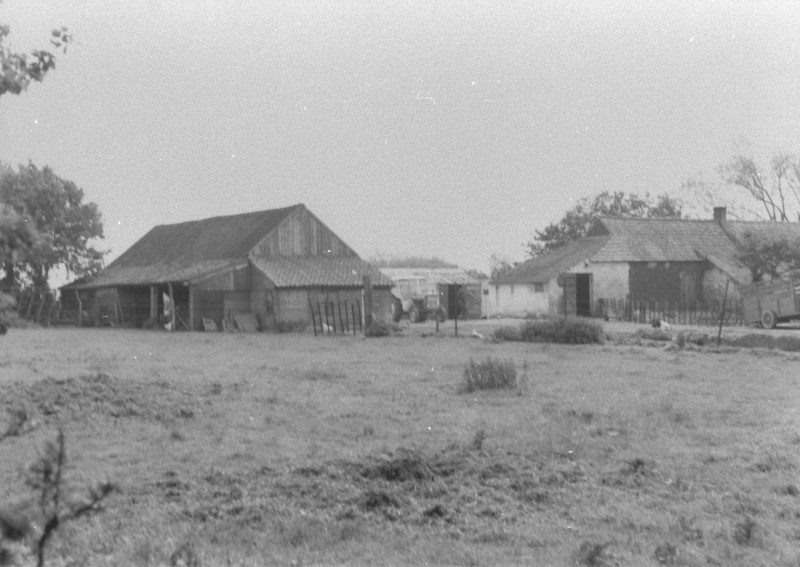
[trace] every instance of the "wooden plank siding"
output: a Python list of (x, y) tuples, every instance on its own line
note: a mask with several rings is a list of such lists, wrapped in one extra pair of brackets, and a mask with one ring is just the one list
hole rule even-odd
[(309, 212), (302, 207), (281, 223), (275, 230), (252, 249), (251, 254), (266, 258), (280, 256), (298, 256), (309, 257), (326, 255), (339, 257), (355, 255), (354, 251)]
[(251, 269), (249, 264), (238, 268), (232, 268), (226, 271), (198, 281), (196, 285), (197, 289), (209, 291), (242, 291), (250, 289), (250, 273)]

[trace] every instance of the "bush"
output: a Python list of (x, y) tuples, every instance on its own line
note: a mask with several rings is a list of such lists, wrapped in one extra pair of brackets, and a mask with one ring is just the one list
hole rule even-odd
[(592, 320), (572, 318), (553, 319), (536, 321), (528, 321), (521, 326), (520, 331), (523, 340), (529, 342), (547, 342), (569, 344), (581, 344), (602, 343), (604, 336), (603, 328), (601, 324)]
[(464, 370), (465, 387), (465, 391), (470, 392), (477, 390), (507, 388), (509, 389), (517, 387), (517, 371), (514, 362), (510, 359), (506, 360), (494, 359), (488, 356), (485, 360), (477, 363), (471, 358)]
[(672, 335), (667, 332), (657, 328), (652, 329), (640, 329), (636, 331), (635, 336), (647, 340), (668, 342), (672, 340)]
[(381, 337), (390, 336), (401, 332), (402, 330), (401, 326), (390, 319), (384, 320), (373, 319), (372, 323), (365, 329), (365, 337)]
[(775, 348), (775, 338), (767, 334), (751, 333), (745, 335), (733, 338), (727, 339), (726, 342), (733, 346), (748, 348)]
[(493, 335), (494, 338), (499, 340), (514, 341), (523, 341), (519, 328), (510, 326), (504, 326), (494, 330)]
[(781, 350), (785, 351), (796, 352), (800, 351), (800, 337), (792, 336), (778, 336), (775, 341), (776, 347)]

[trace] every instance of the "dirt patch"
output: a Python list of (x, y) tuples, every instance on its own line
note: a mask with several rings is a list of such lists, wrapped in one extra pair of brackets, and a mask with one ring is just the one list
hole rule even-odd
[(22, 405), (34, 410), (46, 422), (83, 422), (99, 418), (136, 418), (146, 420), (160, 420), (166, 418), (193, 419), (203, 403), (198, 397), (178, 389), (166, 382), (154, 384), (120, 380), (104, 373), (99, 373), (64, 379), (48, 378), (32, 383), (15, 382), (9, 386), (3, 401), (7, 409)]

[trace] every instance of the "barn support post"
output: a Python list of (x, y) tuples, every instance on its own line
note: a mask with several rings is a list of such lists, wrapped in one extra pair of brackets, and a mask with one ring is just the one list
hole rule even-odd
[(314, 308), (310, 298), (309, 296), (308, 300), (311, 314), (313, 331), (314, 332), (314, 336), (317, 337), (316, 316), (315, 318)]
[(169, 295), (171, 308), (171, 321), (170, 319), (171, 327), (171, 331), (175, 331), (175, 317), (176, 313), (173, 293), (173, 288), (172, 283), (169, 283), (168, 286)]
[(82, 306), (82, 302), (78, 291), (76, 288), (75, 292), (78, 303), (79, 308), (78, 313), (77, 326), (80, 327), (82, 326), (82, 313), (83, 311)]
[(150, 288), (150, 319), (154, 322), (158, 319), (158, 315), (157, 309), (158, 307), (157, 286), (151, 285)]

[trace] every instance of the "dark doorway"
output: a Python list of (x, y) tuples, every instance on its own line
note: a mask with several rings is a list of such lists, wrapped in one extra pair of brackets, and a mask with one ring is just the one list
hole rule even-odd
[(459, 298), (462, 297), (462, 285), (454, 284), (449, 284), (447, 287), (447, 313), (449, 319), (462, 318), (464, 314), (462, 312), (464, 306), (463, 303), (463, 298), (461, 302), (463, 304), (459, 306)]
[(576, 311), (578, 316), (591, 316), (591, 274), (576, 274)]

